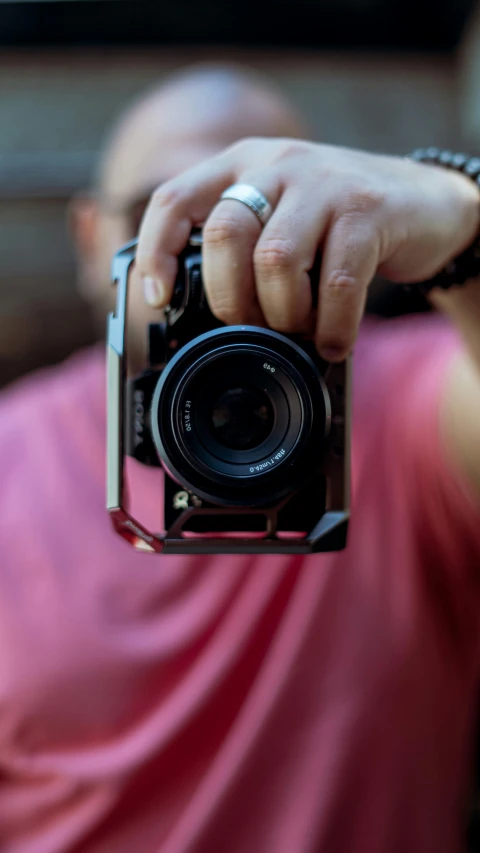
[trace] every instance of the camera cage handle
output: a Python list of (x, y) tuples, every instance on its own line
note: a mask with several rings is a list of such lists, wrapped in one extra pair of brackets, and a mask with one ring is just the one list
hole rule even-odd
[[(345, 546), (349, 516), (349, 463), (345, 472), (346, 499), (343, 507), (327, 509), (316, 525), (301, 542), (281, 541), (272, 538), (233, 540), (217, 538), (207, 540), (194, 538), (182, 539), (180, 527), (177, 523), (169, 532), (162, 535), (152, 533), (128, 512), (124, 479), (125, 452), (123, 422), (124, 390), (126, 374), (126, 341), (127, 303), (130, 269), (135, 260), (138, 239), (134, 239), (125, 245), (114, 255), (111, 274), (112, 282), (117, 288), (116, 311), (108, 314), (107, 337), (107, 485), (106, 504), (114, 530), (131, 545), (140, 551), (154, 553), (221, 553), (225, 554), (238, 553), (310, 553), (318, 551), (337, 550)], [(351, 380), (351, 361), (350, 356), (347, 360), (347, 385)], [(350, 432), (350, 416), (346, 422)]]
[(135, 259), (137, 240), (133, 240), (121, 248), (114, 257), (112, 264), (112, 281), (117, 287), (116, 310), (108, 315), (107, 338), (107, 492), (106, 501), (112, 524), (117, 533), (125, 539), (138, 550), (154, 552), (162, 552), (164, 545), (162, 538), (150, 532), (128, 512), (124, 479), (125, 455), (123, 420), (124, 392), (126, 365), (126, 331), (128, 284), (130, 269)]

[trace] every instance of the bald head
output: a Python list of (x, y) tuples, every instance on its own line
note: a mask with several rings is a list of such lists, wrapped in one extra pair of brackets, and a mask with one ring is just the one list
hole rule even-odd
[(163, 181), (241, 138), (248, 136), (273, 136), (304, 137), (309, 135), (306, 125), (286, 100), (261, 77), (234, 66), (210, 66), (192, 67), (169, 77), (165, 83), (155, 86), (123, 113), (111, 132), (100, 162), (99, 181), (101, 189), (109, 195), (125, 199), (151, 190)]

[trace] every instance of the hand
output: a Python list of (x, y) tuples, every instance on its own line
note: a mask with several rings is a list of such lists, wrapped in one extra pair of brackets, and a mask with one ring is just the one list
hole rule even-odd
[[(433, 166), (422, 165), (403, 159), (294, 140), (249, 139), (240, 142), (159, 187), (153, 195), (140, 230), (137, 263), (141, 276), (149, 279), (147, 286), (151, 302), (160, 307), (169, 304), (177, 268), (177, 256), (186, 245), (192, 227), (204, 223), (203, 268), (207, 297), (212, 310), (224, 323), (266, 325), (278, 331), (313, 334), (318, 349), (328, 360), (343, 360), (354, 344), (365, 303), (368, 286), (376, 272), (396, 282), (418, 282), (431, 277), (472, 242), (479, 224), (479, 193), (474, 183), (464, 176)], [(237, 200), (218, 200), (223, 190), (235, 182), (251, 184), (265, 194), (275, 211), (263, 229), (254, 213)], [(322, 254), (318, 309), (314, 317), (308, 272), (320, 247)]]

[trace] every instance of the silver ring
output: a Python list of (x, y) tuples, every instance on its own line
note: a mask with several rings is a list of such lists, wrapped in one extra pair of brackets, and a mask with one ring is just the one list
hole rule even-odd
[(238, 201), (244, 204), (253, 211), (263, 226), (265, 225), (272, 214), (272, 207), (265, 196), (252, 185), (238, 183), (230, 186), (221, 194), (221, 199), (230, 199)]

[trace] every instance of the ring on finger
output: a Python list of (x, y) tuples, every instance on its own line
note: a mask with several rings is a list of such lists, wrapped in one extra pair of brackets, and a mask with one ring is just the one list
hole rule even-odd
[(248, 184), (236, 183), (227, 188), (221, 195), (222, 201), (227, 199), (239, 201), (251, 209), (257, 217), (262, 225), (265, 226), (272, 214), (273, 210), (271, 205), (265, 195), (254, 186)]

